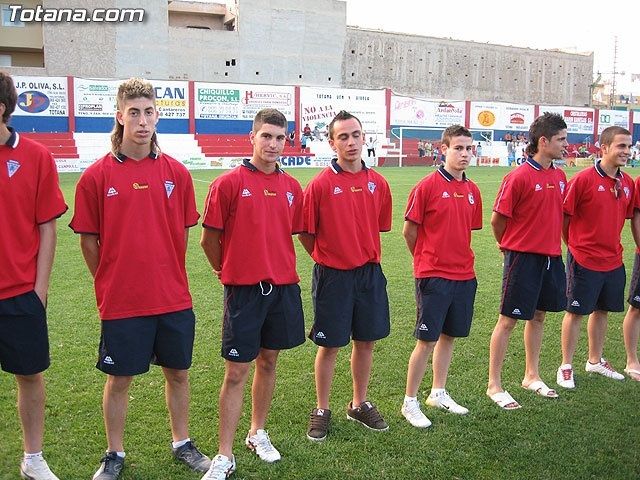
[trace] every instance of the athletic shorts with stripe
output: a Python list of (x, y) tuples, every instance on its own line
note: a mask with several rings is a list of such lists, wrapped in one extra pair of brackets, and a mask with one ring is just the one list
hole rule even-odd
[(417, 317), (414, 335), (417, 339), (432, 342), (437, 341), (441, 333), (453, 337), (465, 337), (469, 335), (473, 313), (473, 309), (477, 285), (477, 279), (461, 281), (452, 280), (436, 277), (415, 279), (415, 290), (417, 309)]
[(31, 291), (16, 296), (0, 300), (0, 366), (4, 371), (16, 375), (32, 375), (42, 372), (48, 368), (50, 364), (48, 333), (45, 308), (35, 291)]
[(604, 272), (591, 270), (579, 264), (570, 252), (567, 252), (567, 301), (566, 312), (582, 315), (590, 315), (593, 311), (620, 312), (624, 311), (624, 293), (626, 282), (626, 274), (624, 265), (613, 270)]
[(245, 286), (224, 286), (224, 311), (221, 356), (229, 361), (246, 363), (256, 359), (261, 348), (276, 350), (290, 349), (303, 344), (305, 340), (304, 321), (300, 288), (298, 284), (293, 284), (277, 286), (264, 282), (255, 285)]
[(511, 318), (523, 320), (529, 320), (533, 318), (536, 310), (556, 312), (564, 311), (566, 307), (566, 278), (564, 265), (561, 256), (553, 257), (544, 255), (505, 250), (504, 256), (503, 280), (500, 313)]
[(379, 263), (368, 263), (360, 267), (349, 270), (339, 270), (316, 264), (313, 269), (312, 286), (312, 294), (315, 316), (309, 338), (320, 347), (341, 347), (347, 345), (351, 339), (359, 341), (374, 341), (387, 337), (390, 332), (390, 319), (388, 298), (386, 288), (387, 282)]

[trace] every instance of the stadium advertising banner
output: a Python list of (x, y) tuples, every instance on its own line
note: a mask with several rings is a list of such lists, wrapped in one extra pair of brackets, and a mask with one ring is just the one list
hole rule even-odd
[[(98, 80), (74, 78), (75, 100), (75, 114), (79, 117), (105, 117), (114, 118), (116, 111), (116, 97), (118, 88), (122, 80)], [(160, 118), (179, 119), (189, 119), (189, 112), (188, 81), (165, 81), (151, 80), (155, 90), (156, 104), (160, 113)]]
[(616, 110), (599, 110), (598, 114), (599, 116), (598, 130), (598, 134), (602, 133), (603, 130), (611, 126), (619, 126), (630, 130), (631, 126), (629, 124), (629, 112), (625, 110), (626, 111)]
[(390, 125), (405, 126), (434, 127), (441, 127), (445, 128), (455, 124), (464, 125), (465, 119), (465, 102), (455, 102), (443, 100), (427, 100), (397, 95), (393, 94), (391, 98)]
[(12, 115), (19, 116), (43, 116), (68, 117), (68, 113), (67, 77), (45, 77), (13, 76), (14, 81), (18, 95), (17, 107)]
[(489, 129), (503, 131), (528, 131), (530, 125), (534, 119), (534, 105), (529, 105), (492, 102), (473, 102), (472, 100), (470, 110), (470, 128), (475, 129)]
[(547, 112), (562, 115), (567, 125), (567, 132), (572, 133), (589, 135), (593, 135), (595, 113), (593, 109), (587, 108), (578, 108), (562, 106), (540, 106), (540, 114)]
[[(384, 138), (386, 129), (386, 106), (384, 90), (371, 90), (300, 87), (300, 104), (301, 130), (307, 123), (312, 131), (325, 133), (330, 122), (339, 111), (345, 110), (359, 118), (362, 124), (365, 133), (380, 138)], [(325, 140), (324, 135), (313, 134), (319, 140)]]
[(206, 120), (247, 120), (252, 121), (258, 111), (264, 108), (276, 108), (284, 114), (288, 121), (295, 121), (295, 88), (290, 86), (255, 85), (210, 83), (195, 82), (194, 88), (195, 96), (195, 118)]

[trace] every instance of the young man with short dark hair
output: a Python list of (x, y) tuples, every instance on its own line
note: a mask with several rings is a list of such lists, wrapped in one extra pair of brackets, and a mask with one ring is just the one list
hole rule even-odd
[(622, 256), (621, 232), (626, 219), (632, 218), (634, 207), (634, 183), (631, 177), (620, 170), (628, 160), (632, 143), (631, 133), (627, 129), (617, 126), (605, 128), (600, 137), (602, 157), (594, 166), (581, 171), (569, 181), (564, 202), (564, 218), (563, 237), (568, 247), (567, 258), (567, 304), (562, 326), (562, 363), (557, 372), (557, 385), (570, 389), (576, 388), (572, 364), (583, 315), (589, 315), (588, 336), (589, 352), (585, 370), (616, 380), (623, 380), (624, 376), (613, 369), (603, 357), (603, 352), (609, 311), (622, 312), (624, 308), (624, 293), (626, 277)]
[(17, 104), (17, 94), (12, 77), (0, 71), (0, 226), (0, 264), (2, 268), (0, 278), (0, 368), (15, 376), (18, 391), (17, 403), (23, 436), (24, 456), (20, 466), (21, 477), (34, 480), (59, 480), (49, 468), (42, 454), (45, 410), (45, 385), (43, 373), (50, 365), (48, 332), (46, 310), (48, 289), (56, 245), (56, 219), (65, 213), (67, 209), (60, 187), (55, 162), (50, 152), (43, 146), (20, 135), (7, 124)]
[(281, 454), (272, 444), (265, 427), (275, 385), (277, 360), (280, 350), (292, 348), (304, 343), (304, 322), (298, 275), (296, 271), (296, 257), (292, 236), (303, 230), (303, 197), (301, 187), (297, 180), (281, 170), (277, 162), (284, 148), (288, 121), (277, 109), (263, 109), (256, 114), (250, 136), (254, 155), (234, 169), (222, 175), (211, 184), (206, 201), (201, 244), (215, 274), (224, 286), (224, 312), (222, 340), (222, 355), (225, 360), (225, 374), (219, 397), (219, 450), (203, 480), (223, 480), (236, 470), (236, 462), (232, 451), (234, 439), (241, 413), (244, 390), (252, 362), (256, 361), (252, 388), (251, 425), (244, 444), (261, 459), (270, 463), (280, 460)]
[(469, 336), (477, 284), (474, 268), (474, 254), (471, 248), (471, 231), (482, 228), (482, 203), (479, 188), (468, 179), (465, 172), (473, 155), (473, 139), (470, 131), (459, 125), (447, 127), (442, 136), (442, 150), (445, 156), (445, 164), (418, 183), (411, 191), (405, 213), (403, 235), (413, 258), (417, 315), (414, 335), (418, 340), (409, 360), (405, 397), (401, 412), (411, 425), (421, 428), (429, 427), (431, 423), (421, 410), (417, 397), (420, 384), (426, 371), (429, 356), (433, 353), (433, 381), (430, 394), (426, 400), (426, 404), (460, 415), (468, 414), (468, 409), (455, 402), (445, 388), (455, 338)]
[(309, 337), (319, 346), (315, 361), (315, 373), (317, 404), (311, 413), (307, 437), (314, 441), (323, 441), (327, 436), (331, 414), (329, 407), (329, 397), (337, 354), (340, 348), (349, 344), (352, 338), (351, 368), (353, 384), (353, 396), (347, 407), (347, 418), (358, 422), (370, 429), (378, 431), (388, 430), (388, 426), (373, 403), (366, 398), (372, 364), (375, 342), (389, 335), (390, 328), (389, 309), (385, 278), (380, 264), (381, 258), (380, 232), (391, 230), (392, 205), (390, 189), (384, 177), (366, 166), (361, 158), (364, 141), (364, 134), (360, 120), (346, 111), (340, 111), (329, 125), (329, 143), (338, 157), (309, 183), (305, 190), (304, 207), (305, 233), (299, 237), (305, 249), (316, 263), (313, 270), (312, 290), (315, 318)]
[(557, 312), (564, 310), (566, 303), (566, 282), (564, 266), (561, 255), (561, 237), (563, 221), (562, 206), (566, 184), (566, 177), (563, 171), (554, 165), (554, 160), (562, 158), (567, 148), (567, 127), (563, 118), (559, 115), (546, 112), (530, 125), (527, 161), (505, 176), (495, 201), (491, 223), (494, 235), (504, 256), (503, 281), (500, 315), (491, 337), (487, 395), (502, 409), (511, 410), (522, 407), (502, 386), (501, 373), (510, 336), (518, 320), (524, 320), (525, 372), (521, 387), (547, 398), (557, 398), (558, 394), (540, 379), (539, 364), (543, 333), (543, 323), (547, 311)]
[(99, 159), (84, 172), (76, 187), (75, 213), (70, 226), (80, 237), (81, 250), (88, 268), (93, 277), (101, 325), (101, 335), (97, 368), (107, 375), (103, 398), (103, 412), (108, 448), (93, 480), (117, 480), (124, 465), (124, 434), (130, 386), (134, 376), (147, 372), (151, 363), (161, 366), (166, 381), (165, 393), (171, 426), (173, 456), (193, 470), (203, 472), (209, 468), (210, 460), (198, 450), (188, 435), (189, 385), (188, 370), (191, 366), (195, 323), (185, 264), (189, 228), (197, 224), (198, 218), (191, 176), (184, 165), (159, 151), (156, 132), (158, 116), (153, 85), (141, 79), (133, 78), (121, 83), (117, 93), (117, 112), (111, 137), (112, 151)]

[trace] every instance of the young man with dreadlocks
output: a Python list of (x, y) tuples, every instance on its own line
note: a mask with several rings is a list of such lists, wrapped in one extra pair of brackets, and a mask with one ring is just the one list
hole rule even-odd
[(185, 266), (185, 259), (189, 227), (196, 225), (199, 217), (196, 207), (192, 180), (186, 168), (176, 160), (160, 152), (157, 142), (156, 127), (158, 117), (153, 86), (144, 80), (133, 78), (121, 83), (117, 95), (117, 111), (111, 136), (112, 151), (98, 160), (83, 173), (76, 188), (75, 213), (70, 226), (80, 236), (81, 249), (87, 265), (94, 278), (96, 296), (101, 322), (101, 335), (97, 368), (107, 374), (103, 398), (103, 410), (108, 449), (93, 479), (99, 480), (116, 480), (124, 465), (124, 431), (128, 402), (128, 392), (133, 376), (147, 372), (151, 363), (161, 366), (166, 382), (165, 392), (173, 439), (172, 448), (175, 457), (195, 471), (206, 472), (211, 461), (199, 451), (188, 436), (189, 385), (188, 369), (191, 365), (195, 323)]

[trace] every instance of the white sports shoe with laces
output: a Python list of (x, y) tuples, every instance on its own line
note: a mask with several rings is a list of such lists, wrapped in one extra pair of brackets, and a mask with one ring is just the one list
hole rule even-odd
[(258, 457), (264, 461), (271, 463), (275, 462), (281, 459), (281, 454), (271, 443), (268, 433), (262, 429), (258, 429), (255, 435), (251, 436), (247, 435), (245, 442), (246, 446), (251, 450), (255, 452)]
[(460, 405), (455, 402), (451, 397), (446, 390), (445, 390), (436, 394), (431, 394), (427, 397), (426, 402), (429, 406), (440, 408), (459, 415), (466, 415), (469, 411), (467, 408)]
[(236, 469), (236, 464), (235, 457), (232, 455), (231, 459), (223, 455), (219, 454), (212, 459), (210, 468), (200, 480), (226, 480)]
[(432, 423), (421, 410), (419, 402), (415, 399), (413, 400), (408, 400), (404, 401), (401, 409), (401, 413), (412, 426), (419, 428), (426, 428), (431, 427)]
[(45, 459), (41, 456), (31, 458), (27, 461), (23, 459), (20, 466), (20, 474), (23, 479), (32, 480), (60, 480), (50, 469)]

